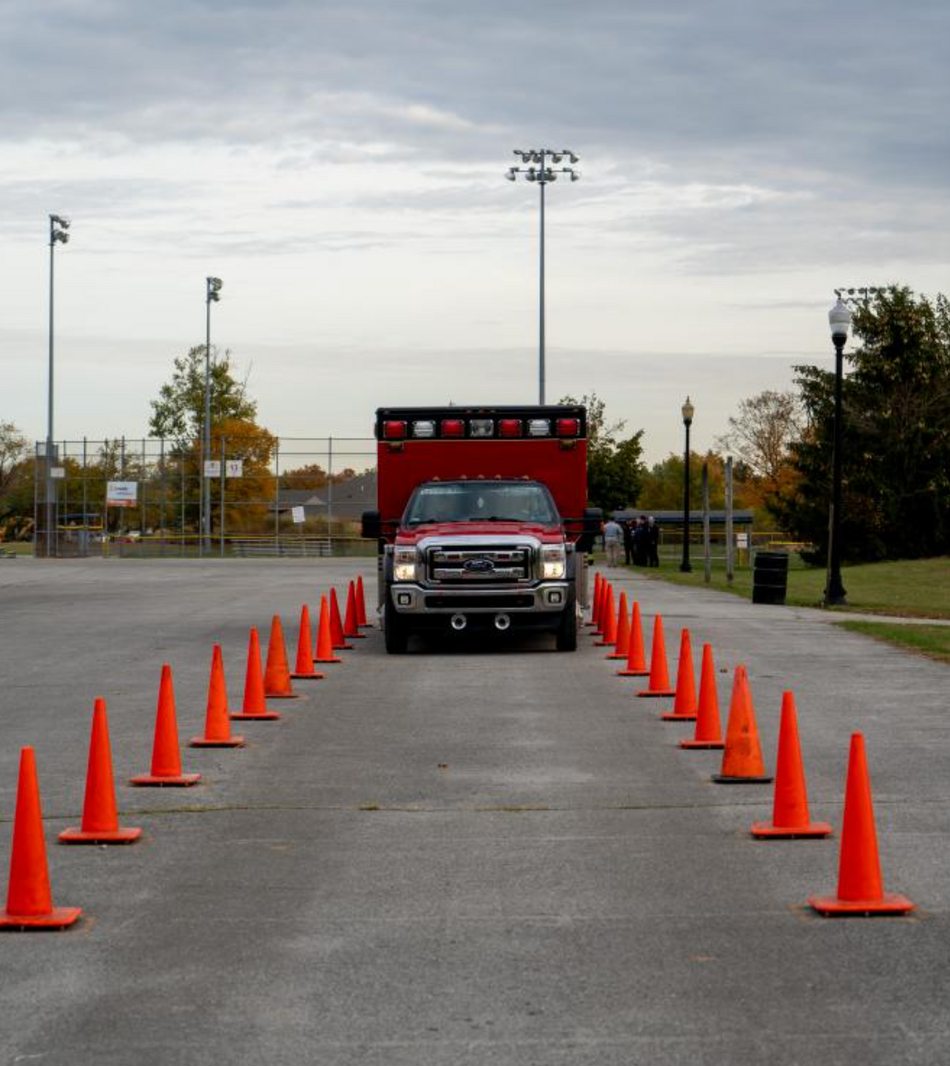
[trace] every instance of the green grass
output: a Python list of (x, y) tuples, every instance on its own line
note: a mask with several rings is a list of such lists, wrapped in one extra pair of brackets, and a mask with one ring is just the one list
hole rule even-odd
[(11, 552), (17, 555), (21, 555), (28, 556), (33, 554), (33, 547), (31, 542), (11, 541), (4, 541), (0, 543), (0, 553), (7, 553)]
[[(842, 610), (913, 617), (950, 618), (950, 557), (847, 566), (842, 569), (842, 580), (847, 592), (848, 606)], [(806, 567), (795, 554), (790, 556), (787, 603), (800, 606), (820, 605), (826, 580), (825, 568)], [(649, 576), (685, 585), (705, 587), (702, 557), (693, 555), (693, 572), (685, 575), (678, 570), (678, 561), (662, 558), (660, 571), (637, 570)], [(738, 569), (731, 587), (726, 582), (724, 562), (714, 561), (710, 587), (751, 599), (752, 573), (748, 568)]]
[(847, 620), (836, 623), (840, 627), (896, 646), (914, 651), (933, 659), (950, 663), (950, 626), (894, 624)]

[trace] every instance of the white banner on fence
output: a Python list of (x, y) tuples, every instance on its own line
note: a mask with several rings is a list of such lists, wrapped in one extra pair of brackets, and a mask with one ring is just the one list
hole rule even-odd
[(220, 477), (221, 469), (221, 463), (217, 460), (206, 460), (204, 463), (204, 478), (215, 478)]
[(64, 479), (66, 475), (66, 469), (63, 467), (50, 467), (49, 474), (50, 478), (55, 479)]
[(301, 524), (305, 522), (305, 510), (303, 506), (295, 506), (291, 508), (293, 524)]
[(138, 483), (133, 481), (108, 481), (107, 486), (107, 494), (106, 505), (112, 507), (134, 507), (137, 502), (137, 495)]
[(235, 459), (233, 460), (226, 460), (225, 467), (225, 473), (227, 478), (241, 478), (243, 475), (243, 459)]

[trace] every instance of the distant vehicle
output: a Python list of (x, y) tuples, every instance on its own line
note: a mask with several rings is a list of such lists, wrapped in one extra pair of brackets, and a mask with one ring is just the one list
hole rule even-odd
[(403, 653), (412, 633), (437, 630), (464, 632), (471, 629), (544, 630), (554, 633), (558, 650), (575, 651), (580, 610), (586, 603), (586, 556), (600, 527), (601, 511), (586, 508), (586, 409), (580, 405), (473, 408), (380, 408), (376, 414), (378, 510), (363, 512), (363, 536), (378, 540), (378, 601), (388, 653)]

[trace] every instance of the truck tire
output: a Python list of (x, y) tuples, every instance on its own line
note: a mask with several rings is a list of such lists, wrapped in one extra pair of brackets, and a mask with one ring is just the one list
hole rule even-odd
[(385, 647), (388, 654), (406, 654), (409, 632), (406, 624), (392, 605), (391, 596), (387, 595), (384, 617), (384, 637)]
[(556, 651), (576, 651), (578, 642), (577, 631), (577, 613), (576, 604), (572, 601), (564, 611), (556, 636)]

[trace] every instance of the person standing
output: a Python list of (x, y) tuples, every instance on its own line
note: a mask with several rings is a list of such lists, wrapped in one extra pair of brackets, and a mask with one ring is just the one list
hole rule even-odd
[(658, 549), (659, 535), (659, 527), (655, 520), (654, 516), (650, 515), (647, 519), (646, 536), (649, 557), (648, 564), (651, 567), (659, 567)]
[(646, 566), (648, 562), (648, 553), (647, 536), (646, 517), (642, 515), (637, 519), (633, 533), (634, 549), (634, 563), (638, 566)]
[(631, 565), (634, 546), (634, 519), (627, 519), (622, 523), (625, 560), (625, 565)]
[(620, 526), (615, 519), (611, 518), (604, 525), (603, 532), (607, 563), (607, 567), (616, 567), (619, 562), (619, 554), (622, 531)]

